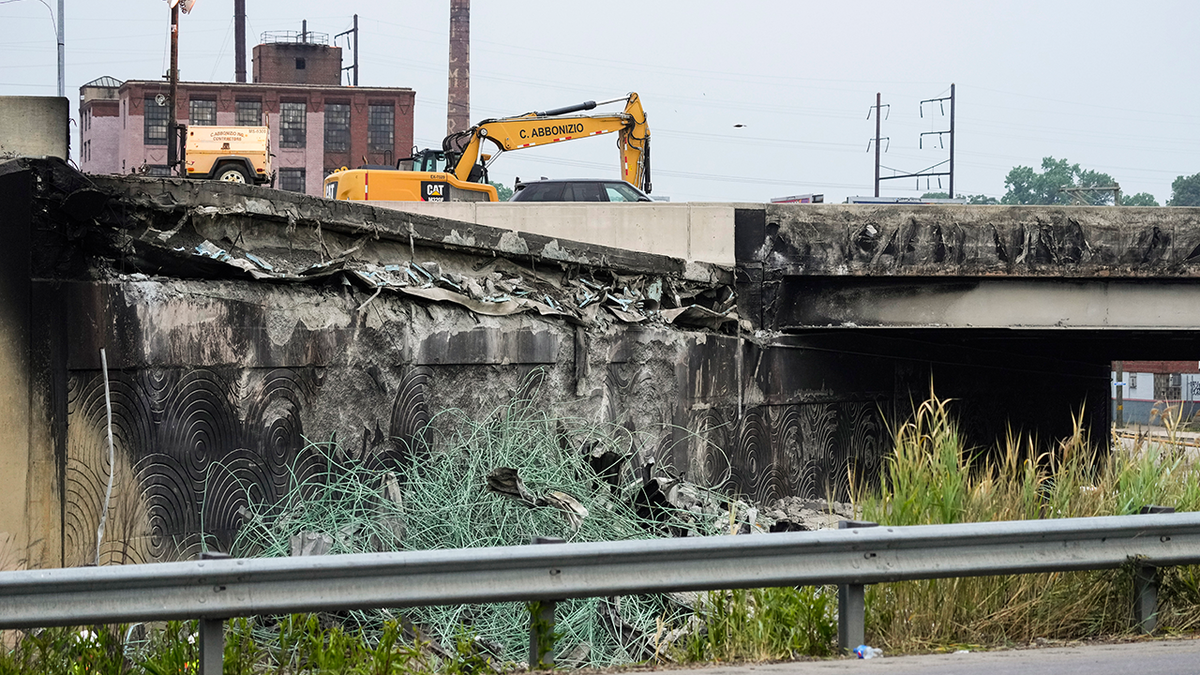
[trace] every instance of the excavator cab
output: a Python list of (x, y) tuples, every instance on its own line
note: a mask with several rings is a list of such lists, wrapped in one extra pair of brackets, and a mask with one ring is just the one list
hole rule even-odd
[(410, 170), (422, 172), (441, 173), (446, 171), (446, 153), (440, 150), (430, 149), (426, 149), (418, 150), (414, 148), (413, 155), (409, 158), (404, 159), (399, 162), (411, 161), (412, 165)]
[[(421, 172), (442, 173), (447, 172), (448, 156), (446, 151), (431, 149), (424, 149), (418, 150), (414, 148), (413, 154), (410, 158), (401, 159), (396, 168)], [(480, 162), (472, 167), (468, 182), (487, 183), (486, 162), (491, 158), (491, 154), (481, 154)], [(404, 162), (411, 162), (411, 168), (405, 169)]]

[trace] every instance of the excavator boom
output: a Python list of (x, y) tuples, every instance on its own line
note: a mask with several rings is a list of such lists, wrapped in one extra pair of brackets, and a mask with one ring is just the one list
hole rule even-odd
[[(557, 109), (512, 117), (486, 120), (463, 132), (447, 137), (442, 144), (448, 158), (448, 170), (461, 180), (470, 180), (479, 164), (485, 141), (492, 142), (500, 152), (516, 150), (610, 133), (618, 133), (618, 147), (621, 154), (621, 178), (648, 192), (651, 187), (649, 173), (649, 130), (639, 98), (635, 92), (625, 97), (599, 103), (592, 101)], [(623, 100), (627, 104), (621, 113), (585, 115), (568, 115), (574, 112), (593, 109), (599, 105)]]

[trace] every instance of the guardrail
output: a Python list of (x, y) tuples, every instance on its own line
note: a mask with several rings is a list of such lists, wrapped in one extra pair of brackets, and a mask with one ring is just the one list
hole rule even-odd
[(759, 535), (647, 540), (264, 559), (217, 559), (136, 565), (0, 572), (0, 629), (200, 618), (201, 674), (221, 673), (224, 618), (312, 611), (514, 601), (541, 601), (544, 609), (565, 598), (800, 585), (839, 584), (839, 643), (848, 648), (863, 640), (863, 585), (906, 580), (1116, 568), (1131, 562), (1136, 566), (1135, 616), (1142, 630), (1154, 631), (1157, 617), (1157, 567), (1200, 563), (1200, 512), (1086, 518), (896, 527), (851, 522), (846, 529)]

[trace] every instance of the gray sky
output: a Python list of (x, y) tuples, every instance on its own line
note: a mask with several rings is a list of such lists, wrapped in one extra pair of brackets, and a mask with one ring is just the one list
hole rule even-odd
[[(1015, 165), (1037, 166), (1048, 155), (1113, 175), (1126, 193), (1149, 192), (1164, 203), (1176, 176), (1200, 173), (1200, 38), (1200, 4), (1194, 0), (1123, 2), (1109, 0), (804, 2), (776, 0), (603, 3), (475, 0), (472, 7), (472, 120), (639, 92), (652, 129), (654, 193), (679, 201), (764, 201), (777, 196), (815, 192), (832, 201), (872, 193), (874, 121), (866, 117), (878, 91), (891, 107), (882, 134), (890, 138), (882, 163), (908, 173), (945, 160), (947, 151), (929, 140), (918, 150), (918, 134), (949, 127), (938, 106), (927, 104), (920, 118), (919, 100), (947, 95), (951, 81), (957, 84), (956, 192), (1002, 196), (1005, 174)], [(361, 85), (412, 87), (416, 92), (415, 138), (418, 146), (438, 146), (445, 132), (448, 0), (247, 0), (249, 49), (264, 31), (298, 29), (305, 18), (311, 30), (332, 35), (350, 27), (354, 12), (360, 16)], [(81, 84), (104, 75), (124, 79), (156, 79), (166, 71), (168, 55), (167, 8), (163, 0), (66, 0), (67, 94), (74, 99)], [(0, 95), (53, 95), (56, 90), (55, 35), (50, 12), (41, 0), (0, 0)], [(616, 176), (617, 154), (610, 136), (509, 153), (493, 163), (492, 178), (510, 184), (514, 178)], [(184, 80), (233, 80), (232, 0), (200, 0), (181, 23), (181, 72)], [(927, 183), (908, 179), (883, 182), (884, 196), (919, 196)]]

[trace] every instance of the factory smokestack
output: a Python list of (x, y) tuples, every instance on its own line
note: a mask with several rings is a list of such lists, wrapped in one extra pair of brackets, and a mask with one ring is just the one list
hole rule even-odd
[(234, 0), (235, 26), (235, 82), (246, 83), (246, 38), (245, 34), (246, 20), (245, 0)]
[(470, 128), (470, 0), (450, 0), (449, 72), (448, 87), (447, 135)]

